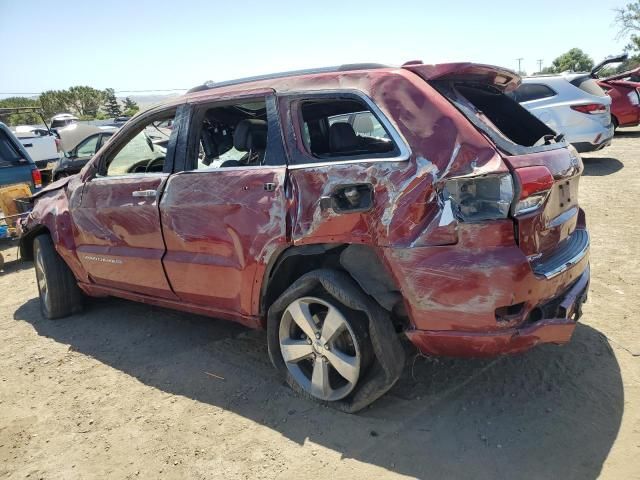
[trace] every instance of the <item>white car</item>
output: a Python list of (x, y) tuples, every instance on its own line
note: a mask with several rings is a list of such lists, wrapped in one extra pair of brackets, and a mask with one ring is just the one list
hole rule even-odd
[(50, 128), (60, 128), (77, 123), (79, 120), (79, 118), (71, 114), (67, 113), (61, 113), (53, 116), (50, 120)]
[(523, 78), (521, 84), (513, 93), (513, 98), (556, 132), (560, 134), (580, 152), (596, 151), (610, 144), (614, 133), (614, 127), (611, 117), (611, 99), (597, 83), (590, 73), (564, 73), (557, 75), (543, 75)]
[(36, 165), (41, 172), (43, 181), (46, 185), (51, 177), (51, 172), (56, 163), (62, 156), (62, 152), (59, 146), (59, 142), (56, 136), (47, 128), (38, 126), (23, 125), (12, 128), (15, 135), (20, 142), (25, 148)]

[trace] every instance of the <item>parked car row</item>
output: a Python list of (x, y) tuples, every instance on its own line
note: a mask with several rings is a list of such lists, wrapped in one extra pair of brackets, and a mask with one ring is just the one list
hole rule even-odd
[(358, 411), (384, 394), (398, 380), (406, 361), (401, 336), (427, 355), (488, 356), (521, 352), (541, 343), (568, 343), (582, 312), (589, 285), (589, 237), (577, 194), (583, 163), (569, 141), (507, 95), (521, 80), (516, 73), (502, 68), (470, 63), (433, 65), (411, 62), (400, 67), (366, 64), (284, 73), (202, 86), (136, 116), (104, 143), (79, 173), (50, 185), (34, 196), (33, 212), (21, 223), (20, 256), (34, 261), (42, 314), (50, 320), (72, 314), (90, 297), (113, 296), (236, 321), (253, 328), (265, 328), (269, 356), (285, 382), (306, 397), (348, 412)]
[(596, 66), (588, 73), (567, 72), (556, 75), (539, 75), (531, 77), (524, 77), (519, 87), (512, 93), (512, 97), (520, 103), (556, 132), (562, 134), (580, 152), (599, 150), (609, 145), (616, 128), (620, 126), (635, 126), (640, 124), (640, 83), (637, 82), (640, 69), (601, 79), (597, 75), (605, 66), (623, 61), (627, 58), (627, 54), (608, 58)]

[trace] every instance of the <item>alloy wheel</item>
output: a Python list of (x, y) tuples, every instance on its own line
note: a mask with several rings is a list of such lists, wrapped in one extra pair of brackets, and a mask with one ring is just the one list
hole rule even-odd
[(353, 390), (359, 379), (361, 364), (361, 349), (356, 336), (348, 321), (339, 309), (325, 300), (314, 297), (303, 297), (294, 301), (287, 307), (282, 316), (279, 329), (279, 341), (281, 353), (288, 370), (295, 380), (306, 392), (319, 399), (327, 401), (334, 401), (345, 397)]

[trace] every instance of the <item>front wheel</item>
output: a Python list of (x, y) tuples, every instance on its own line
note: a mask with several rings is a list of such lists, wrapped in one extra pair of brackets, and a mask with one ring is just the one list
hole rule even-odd
[(54, 319), (66, 316), (81, 310), (82, 306), (82, 295), (74, 275), (55, 249), (52, 239), (49, 235), (40, 235), (34, 239), (34, 258), (36, 277), (39, 292), (41, 312), (47, 319)]

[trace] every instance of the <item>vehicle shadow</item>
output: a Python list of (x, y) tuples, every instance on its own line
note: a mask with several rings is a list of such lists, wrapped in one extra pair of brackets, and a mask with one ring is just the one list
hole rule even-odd
[(11, 243), (0, 242), (0, 255), (2, 255), (4, 261), (0, 263), (0, 275), (4, 275), (15, 272), (27, 269), (32, 268), (33, 264), (32, 262), (22, 261), (17, 257), (17, 243), (9, 242)]
[(582, 175), (589, 176), (606, 176), (615, 173), (624, 168), (624, 164), (615, 158), (607, 157), (583, 157), (584, 170)]
[(486, 360), (435, 359), (418, 356), (409, 361), (402, 379), (387, 395), (362, 412), (351, 416), (298, 398), (278, 378), (267, 357), (264, 332), (247, 330), (234, 324), (113, 299), (95, 301), (83, 314), (52, 322), (41, 318), (37, 299), (29, 300), (14, 313), (15, 320), (29, 322), (39, 335), (53, 339), (163, 391), (227, 409), (274, 430), (301, 445), (310, 440), (351, 458), (416, 478), (533, 478), (596, 479), (620, 428), (624, 396), (619, 366), (605, 337), (589, 326), (579, 325), (570, 344), (562, 347), (543, 346), (523, 355)]
[(632, 129), (634, 130), (628, 130), (620, 129), (616, 130), (615, 135), (615, 137), (629, 138), (633, 138), (640, 137), (640, 131), (636, 128)]

